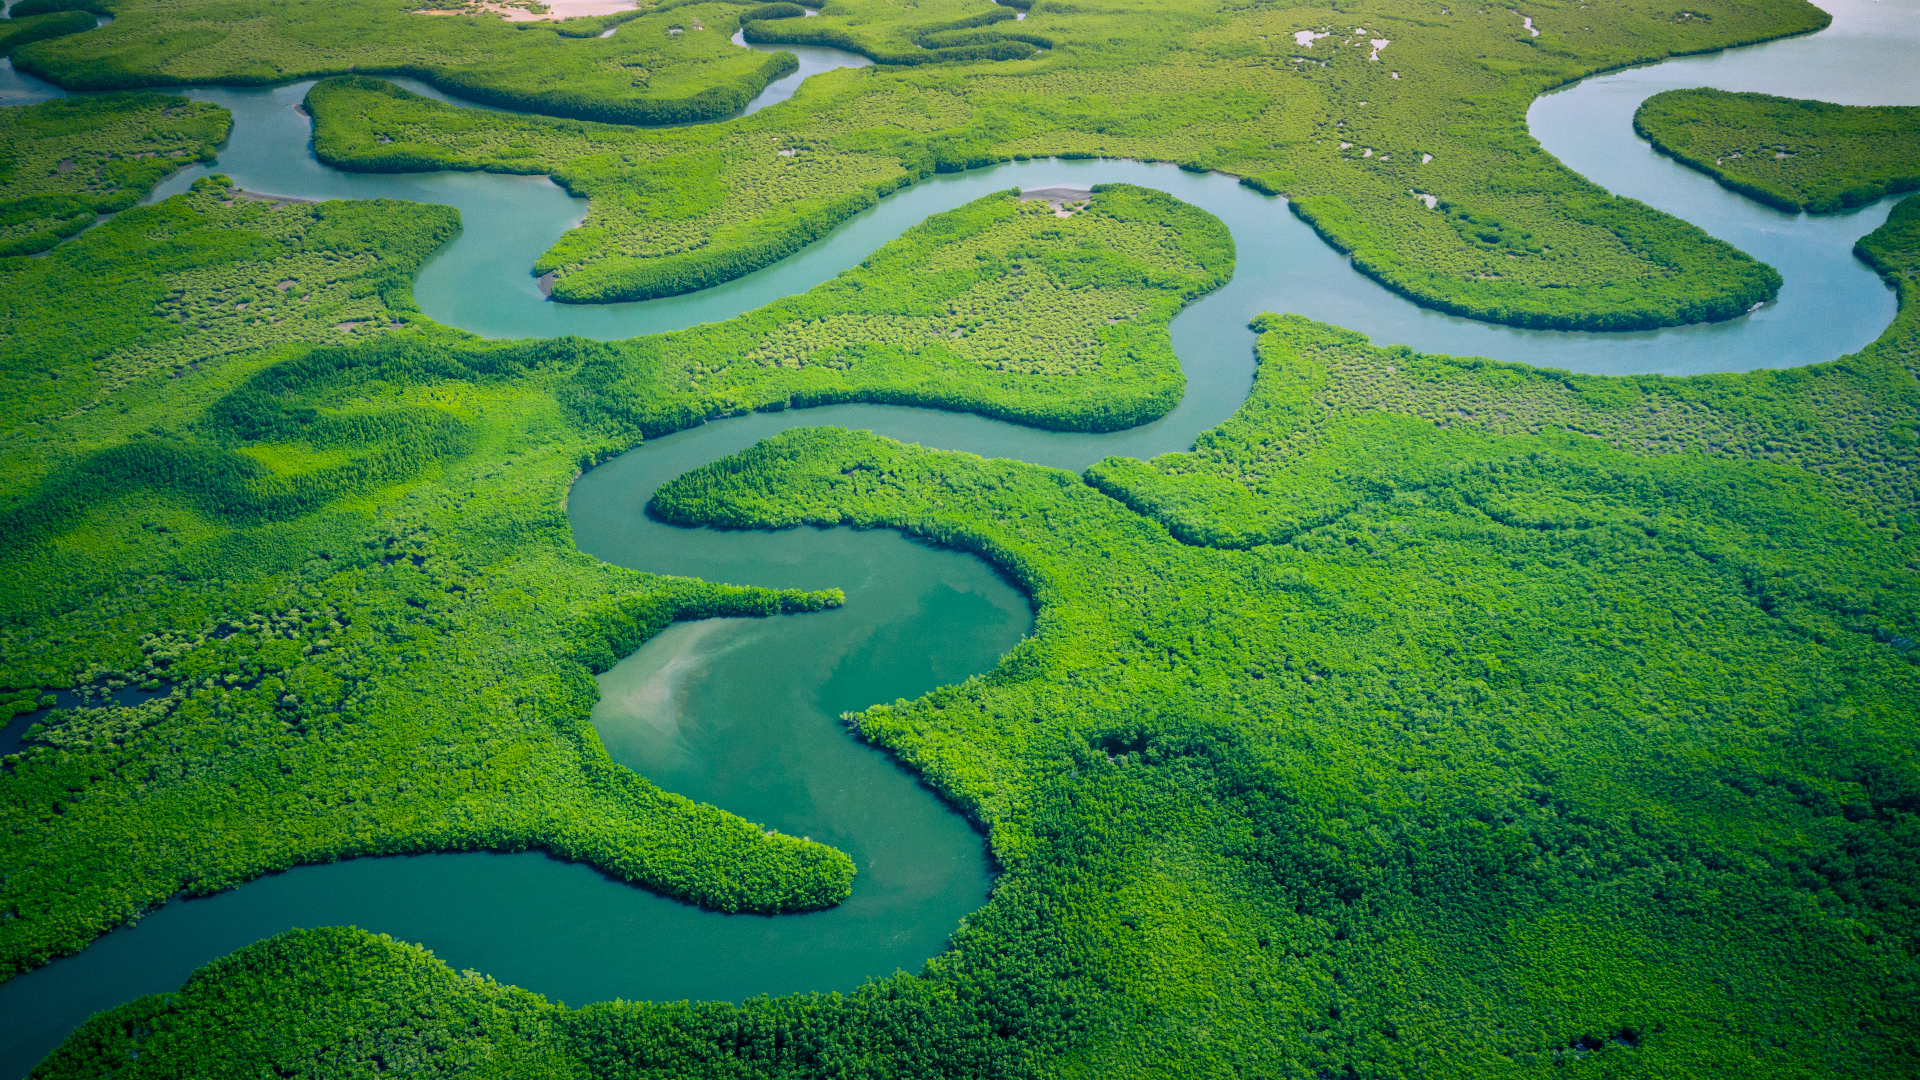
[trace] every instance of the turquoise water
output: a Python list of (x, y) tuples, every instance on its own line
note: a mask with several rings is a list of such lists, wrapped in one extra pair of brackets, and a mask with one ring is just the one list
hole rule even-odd
[(1786, 280), (1780, 299), (1739, 320), (1626, 334), (1536, 331), (1497, 326), (1423, 309), (1353, 271), (1277, 198), (1259, 194), (1224, 176), (1131, 161), (1027, 161), (932, 177), (886, 198), (807, 250), (754, 274), (690, 296), (612, 305), (561, 305), (544, 299), (530, 270), (542, 251), (585, 216), (585, 206), (546, 179), (473, 173), (347, 174), (323, 166), (309, 153), (310, 121), (296, 109), (310, 82), (272, 89), (189, 89), (189, 96), (219, 103), (235, 112), (235, 133), (216, 164), (185, 169), (156, 190), (155, 199), (178, 193), (209, 171), (221, 171), (249, 190), (321, 198), (395, 198), (444, 203), (461, 209), (465, 230), (421, 271), (415, 296), (428, 316), (491, 337), (551, 337), (570, 333), (609, 341), (724, 319), (829, 280), (923, 218), (1005, 188), (1126, 182), (1159, 188), (1213, 212), (1231, 227), (1240, 253), (1236, 277), (1189, 320), (1237, 322), (1238, 337), (1208, 344), (1240, 353), (1247, 348), (1246, 320), (1263, 311), (1297, 312), (1365, 332), (1377, 342), (1603, 374), (1652, 372), (1677, 375), (1803, 365), (1853, 352), (1877, 336), (1894, 314), (1893, 294), (1850, 253), (1851, 241), (1881, 224), (1892, 200), (1832, 218), (1795, 218), (1743, 200), (1698, 174), (1651, 154), (1625, 124), (1597, 124), (1576, 110), (1561, 127), (1535, 117), (1535, 132), (1548, 147), (1601, 145), (1600, 159), (1639, 158), (1662, 174), (1703, 226), (1778, 267)]
[[(990, 882), (980, 837), (907, 774), (842, 731), (837, 714), (986, 671), (1032, 624), (1025, 598), (975, 558), (916, 545), (895, 534), (826, 530), (742, 534), (678, 529), (647, 520), (641, 509), (657, 484), (789, 426), (831, 424), (868, 428), (911, 441), (1078, 469), (1107, 454), (1147, 455), (1184, 448), (1243, 401), (1253, 371), (1246, 320), (1264, 310), (1295, 311), (1427, 351), (1472, 354), (1600, 373), (1724, 371), (1802, 365), (1851, 352), (1878, 335), (1895, 311), (1891, 293), (1849, 253), (1852, 241), (1883, 221), (1890, 201), (1831, 219), (1787, 215), (1747, 202), (1647, 149), (1627, 121), (1645, 95), (1674, 86), (1711, 85), (1849, 102), (1913, 104), (1920, 3), (1847, 0), (1821, 35), (1601, 76), (1539, 99), (1528, 116), (1535, 136), (1566, 163), (1605, 186), (1682, 216), (1779, 268), (1787, 280), (1778, 301), (1731, 323), (1620, 335), (1520, 331), (1423, 311), (1359, 275), (1274, 200), (1222, 178), (1133, 162), (1023, 162), (928, 180), (892, 196), (793, 259), (692, 297), (590, 308), (544, 302), (526, 269), (585, 209), (545, 179), (462, 174), (360, 176), (330, 171), (312, 158), (299, 104), (307, 84), (264, 90), (193, 89), (235, 111), (237, 130), (214, 167), (252, 190), (320, 198), (398, 197), (458, 206), (466, 228), (423, 272), (415, 292), (428, 315), (485, 335), (626, 337), (725, 318), (830, 278), (922, 218), (998, 189), (1121, 180), (1160, 188), (1212, 211), (1233, 229), (1240, 254), (1235, 280), (1176, 319), (1172, 335), (1190, 382), (1185, 400), (1162, 421), (1103, 437), (1038, 431), (960, 414), (860, 405), (732, 418), (654, 441), (581, 477), (569, 514), (581, 549), (621, 565), (743, 583), (848, 589), (848, 605), (828, 614), (676, 625), (605, 675), (593, 722), (613, 755), (666, 787), (849, 852), (862, 870), (852, 900), (834, 911), (772, 919), (704, 913), (537, 855), (454, 855), (361, 860), (276, 874), (210, 899), (173, 903), (64, 960), (0, 985), (0, 1072), (21, 1075), (85, 1015), (139, 995), (173, 988), (196, 966), (286, 927), (350, 923), (427, 945), (445, 960), (563, 1000), (711, 998), (848, 988), (937, 954), (961, 916), (983, 903)], [(58, 92), (0, 68), (0, 103), (22, 103)], [(771, 86), (747, 112), (783, 101), (812, 69)], [(204, 167), (172, 178), (156, 198), (183, 189)]]

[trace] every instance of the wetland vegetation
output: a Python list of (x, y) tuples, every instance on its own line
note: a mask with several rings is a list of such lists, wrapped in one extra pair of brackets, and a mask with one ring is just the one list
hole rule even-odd
[(0, 257), (35, 254), (88, 227), (102, 214), (127, 209), (145, 197), (160, 180), (184, 165), (213, 159), (215, 144), (225, 139), (232, 124), (224, 109), (170, 95), (139, 93), (95, 98), (58, 100), (27, 107), (0, 109)]
[[(988, 676), (852, 717), (859, 734), (889, 748), (988, 826), (1003, 871), (991, 899), (922, 975), (873, 982), (856, 993), (725, 1004), (604, 1003), (571, 1010), (445, 967), (416, 948), (351, 929), (294, 932), (240, 951), (169, 995), (103, 1013), (43, 1066), (42, 1076), (159, 1075), (186, 1062), (209, 1075), (324, 1076), (377, 1055), (425, 1075), (686, 1076), (956, 1075), (1019, 1076), (1038, 1072), (1335, 1075), (1360, 1063), (1374, 1075), (1546, 1075), (1574, 1064), (1607, 1075), (1888, 1075), (1913, 1061), (1906, 939), (1916, 906), (1913, 824), (1920, 793), (1899, 749), (1914, 737), (1911, 426), (1920, 417), (1911, 275), (1920, 252), (1920, 201), (1910, 201), (1868, 247), (1905, 290), (1901, 320), (1869, 351), (1809, 370), (1677, 380), (1590, 379), (1388, 349), (1298, 316), (1262, 320), (1258, 384), (1245, 410), (1188, 454), (1073, 473), (904, 445), (860, 432), (800, 428), (680, 478), (654, 500), (670, 520), (774, 528), (810, 523), (892, 528), (978, 552), (1012, 572), (1038, 601), (1037, 632)], [(1209, 537), (1181, 525), (1199, 505), (1221, 506), (1238, 535)]]
[[(97, 90), (196, 84), (266, 85), (352, 71), (412, 76), (472, 100), (559, 115), (629, 123), (681, 123), (713, 119), (738, 110), (768, 83), (796, 69), (792, 55), (743, 51), (728, 41), (739, 7), (721, 2), (558, 22), (508, 22), (488, 13), (433, 15), (381, 0), (253, 6), (238, 8), (225, 0), (189, 4), (104, 0), (115, 21), (97, 32), (65, 36), (13, 50), (16, 67), (72, 89)], [(619, 32), (602, 38), (606, 26), (619, 26)]]
[[(1111, 429), (1150, 420), (1176, 403), (1183, 383), (1165, 329), (1179, 307), (1231, 275), (1232, 239), (1215, 219), (1155, 191), (1105, 187), (1071, 218), (1007, 192), (926, 221), (838, 280), (728, 322), (610, 345), (579, 341), (486, 343), (420, 319), (407, 291), (415, 267), (458, 226), (450, 210), (388, 202), (281, 203), (248, 199), (212, 177), (166, 203), (131, 210), (40, 260), (22, 260), (15, 305), (5, 504), (8, 687), (163, 688), (167, 694), (133, 708), (107, 701), (56, 711), (27, 731), (28, 751), (8, 762), (14, 851), (38, 870), (9, 876), (0, 959), (15, 972), (67, 951), (178, 891), (208, 892), (296, 863), (399, 851), (543, 848), (719, 910), (800, 911), (844, 898), (853, 872), (845, 855), (662, 792), (609, 761), (587, 723), (592, 678), (674, 619), (805, 611), (839, 602), (835, 595), (743, 589), (616, 570), (576, 552), (559, 509), (573, 473), (642, 439), (749, 410), (862, 399), (971, 410), (1047, 426)], [(75, 341), (46, 328), (74, 302), (125, 312)], [(433, 745), (434, 777), (409, 780), (418, 760), (393, 747)], [(106, 844), (148, 851), (143, 860), (101, 862), (86, 855)], [(186, 846), (160, 839), (187, 829), (219, 838)], [(73, 353), (101, 358), (84, 369), (54, 366)], [(456, 684), (477, 691), (451, 700), (428, 689)]]
[(1659, 93), (1642, 104), (1635, 114), (1635, 130), (1662, 151), (1717, 179), (1723, 186), (1783, 210), (1823, 213), (1864, 205), (1885, 195), (1920, 188), (1920, 108), (1852, 106), (1704, 89)]
[[(1474, 318), (1538, 328), (1627, 330), (1735, 317), (1778, 290), (1778, 273), (1689, 224), (1599, 189), (1545, 155), (1525, 130), (1525, 107), (1541, 92), (1596, 70), (1822, 26), (1824, 14), (1800, 2), (1768, 2), (1676, 21), (1670, 13), (1631, 3), (1594, 17), (1580, 7), (1540, 14), (1541, 37), (1531, 39), (1505, 8), (1442, 10), (1429, 4), (1374, 5), (1350, 18), (1325, 9), (1234, 9), (1187, 3), (1132, 11), (1123, 19), (1065, 5), (1038, 4), (1023, 22), (992, 21), (976, 31), (1044, 34), (1051, 48), (1032, 59), (973, 65), (950, 63), (837, 72), (813, 79), (793, 102), (723, 126), (652, 132), (460, 109), (360, 82), (315, 91), (316, 144), (324, 160), (346, 169), (462, 168), (552, 174), (592, 202), (587, 220), (542, 256), (533, 271), (556, 274), (556, 297), (591, 302), (658, 296), (726, 281), (783, 257), (898, 187), (929, 175), (1027, 156), (1132, 157), (1225, 171), (1278, 195), (1367, 274), (1422, 304)], [(878, 58), (926, 34), (927, 16), (979, 5), (896, 6), (847, 0), (818, 18), (753, 23), (790, 41), (807, 35)], [(1295, 35), (1303, 24), (1328, 37), (1302, 44)]]
[[(1258, 369), (1244, 407), (1181, 454), (1101, 460), (1082, 473), (911, 445), (860, 431), (799, 427), (679, 476), (651, 498), (655, 517), (689, 527), (886, 529), (981, 556), (1033, 598), (1035, 629), (988, 674), (846, 716), (851, 734), (884, 749), (982, 829), (1000, 876), (939, 957), (851, 992), (723, 1002), (551, 1002), (367, 929), (310, 928), (260, 941), (83, 1025), (33, 1075), (723, 1077), (942, 1076), (1888, 1076), (1920, 1067), (1914, 939), (1920, 928), (1920, 585), (1920, 196), (1907, 198), (1855, 249), (1900, 296), (1881, 339), (1832, 363), (1734, 375), (1605, 378), (1386, 345), (1297, 314), (1256, 319)], [(672, 793), (610, 760), (588, 719), (601, 673), (678, 619), (802, 617), (843, 603), (841, 592), (735, 586), (618, 568), (578, 551), (563, 507), (580, 471), (668, 433), (737, 415), (846, 402), (922, 405), (1059, 430), (1110, 432), (1163, 417), (1185, 387), (1169, 323), (1234, 273), (1233, 237), (1215, 217), (1157, 191), (1117, 184), (1049, 202), (1003, 191), (923, 221), (832, 281), (728, 320), (628, 341), (486, 341), (423, 316), (410, 283), (462, 223), (448, 207), (265, 198), (215, 174), (156, 204), (134, 205), (180, 162), (205, 159), (228, 128), (219, 108), (143, 92), (0, 110), (9, 213), (0, 300), (0, 706), (32, 723), (0, 768), (0, 974), (27, 972), (162, 904), (303, 863), (434, 850), (544, 851), (714, 911), (773, 915), (832, 907), (859, 885), (847, 854)], [(99, 0), (112, 25), (19, 47), (21, 66), (80, 88), (326, 78), (307, 97), (320, 159), (346, 169), (551, 173), (591, 209), (536, 265), (571, 302), (677, 294), (777, 261), (904, 183), (1017, 155), (1141, 156), (1231, 172), (1287, 203), (1367, 274), (1425, 305), (1526, 327), (1624, 329), (1731, 316), (1779, 288), (1779, 275), (1689, 224), (1598, 189), (1538, 150), (1523, 123), (1537, 93), (1596, 69), (1819, 28), (1824, 12), (1786, 0), (1668, 12), (1634, 1), (1505, 9), (1372, 2), (1364, 11), (1191, 3), (1107, 8), (833, 0), (813, 17), (780, 6), (660, 3), (616, 16), (524, 24), (361, 3), (264, 8)], [(1819, 158), (1754, 176), (1807, 206), (1895, 180), (1889, 152), (1859, 142), (1905, 116), (1698, 92), (1652, 99), (1642, 126), (1681, 156), (1794, 131)], [(735, 26), (750, 40), (834, 43), (880, 63), (814, 78), (789, 102), (727, 124), (660, 130), (605, 123), (732, 112), (779, 61), (717, 43)], [(540, 115), (467, 110), (413, 95), (364, 72), (401, 72)], [(658, 84), (609, 70), (643, 56)]]

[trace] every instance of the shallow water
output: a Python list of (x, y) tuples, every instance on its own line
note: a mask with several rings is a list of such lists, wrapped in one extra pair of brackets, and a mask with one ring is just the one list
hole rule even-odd
[(538, 854), (465, 854), (353, 860), (275, 874), (207, 899), (174, 902), (85, 949), (0, 986), (0, 1074), (21, 1076), (87, 1015), (143, 995), (175, 989), (193, 969), (251, 942), (296, 927), (355, 925), (423, 945), (446, 961), (575, 1005), (614, 998), (740, 1000), (759, 994), (853, 989), (868, 977), (915, 969), (942, 949), (961, 918), (985, 903), (990, 882), (981, 837), (888, 758), (846, 734), (839, 713), (926, 691), (988, 668), (1031, 627), (1027, 600), (976, 558), (909, 543), (898, 535), (808, 530), (768, 554), (768, 575), (806, 587), (843, 586), (849, 603), (835, 612), (768, 619), (725, 619), (675, 625), (602, 677), (603, 699), (593, 718), (612, 756), (668, 788), (722, 806), (767, 826), (834, 845), (853, 857), (860, 872), (851, 900), (829, 911), (773, 918), (705, 912)]
[[(850, 852), (862, 869), (852, 900), (835, 911), (774, 919), (706, 914), (537, 855), (459, 855), (359, 860), (276, 875), (207, 900), (173, 903), (73, 956), (0, 986), (0, 1073), (22, 1074), (75, 1023), (97, 1009), (174, 986), (196, 966), (286, 927), (352, 923), (432, 947), (445, 961), (565, 1000), (716, 998), (848, 987), (931, 956), (988, 887), (979, 838), (909, 777), (840, 729), (837, 712), (916, 693), (988, 668), (1030, 625), (1025, 599), (976, 559), (912, 544), (894, 533), (807, 529), (774, 534), (675, 529), (646, 519), (642, 510), (656, 484), (792, 425), (859, 426), (921, 443), (1077, 469), (1109, 453), (1143, 456), (1181, 449), (1240, 405), (1252, 378), (1248, 319), (1264, 310), (1295, 311), (1427, 351), (1480, 355), (1598, 373), (1723, 371), (1798, 365), (1838, 357), (1872, 340), (1893, 316), (1893, 296), (1849, 252), (1853, 240), (1881, 223), (1891, 201), (1832, 219), (1785, 215), (1746, 201), (1656, 154), (1631, 134), (1630, 114), (1644, 96), (1672, 86), (1712, 85), (1855, 103), (1913, 103), (1919, 1), (1843, 0), (1822, 35), (1606, 75), (1539, 99), (1528, 116), (1535, 136), (1562, 160), (1603, 185), (1678, 214), (1778, 267), (1788, 281), (1779, 301), (1732, 323), (1615, 336), (1514, 330), (1424, 311), (1363, 278), (1274, 200), (1221, 178), (1130, 162), (1026, 162), (931, 179), (886, 199), (795, 258), (698, 295), (592, 309), (544, 302), (524, 269), (585, 210), (545, 179), (464, 174), (362, 176), (337, 173), (313, 161), (298, 104), (307, 84), (268, 90), (191, 90), (235, 110), (237, 131), (215, 167), (251, 190), (315, 197), (400, 197), (459, 206), (466, 230), (423, 271), (416, 293), (430, 316), (490, 336), (632, 336), (724, 318), (829, 279), (923, 217), (998, 189), (1123, 180), (1163, 189), (1221, 216), (1240, 245), (1235, 280), (1176, 319), (1172, 335), (1190, 383), (1183, 402), (1162, 421), (1104, 437), (1037, 431), (966, 415), (858, 404), (729, 419), (654, 441), (583, 476), (570, 498), (570, 517), (582, 549), (621, 565), (743, 583), (848, 589), (848, 606), (826, 614), (676, 625), (604, 676), (594, 721), (613, 755), (669, 788)], [(49, 88), (0, 69), (0, 102), (20, 103)], [(167, 182), (162, 198), (208, 170), (199, 167)]]
[[(736, 116), (749, 115), (789, 99), (809, 76), (841, 68), (856, 68), (872, 66), (872, 61), (867, 57), (828, 47), (791, 45), (750, 44), (744, 41), (744, 31), (736, 31), (731, 40), (738, 46), (762, 52), (791, 52), (800, 62), (796, 71), (770, 84)], [(808, 10), (808, 17), (815, 16), (817, 12)]]
[[(347, 174), (322, 166), (310, 153), (310, 121), (297, 108), (311, 82), (270, 89), (190, 88), (183, 92), (233, 110), (236, 130), (214, 164), (190, 166), (158, 187), (155, 200), (183, 191), (198, 177), (219, 170), (249, 190), (316, 198), (394, 198), (443, 203), (461, 209), (464, 231), (423, 268), (414, 291), (424, 313), (487, 337), (546, 337), (574, 334), (608, 341), (725, 319), (811, 287), (853, 266), (915, 222), (997, 190), (1121, 181), (1163, 189), (1212, 212), (1232, 228), (1240, 254), (1236, 277), (1207, 307), (1180, 320), (1248, 319), (1263, 311), (1295, 312), (1362, 331), (1378, 342), (1602, 374), (1655, 373), (1679, 375), (1801, 365), (1835, 358), (1870, 343), (1893, 317), (1895, 297), (1850, 251), (1853, 240), (1880, 225), (1895, 198), (1832, 217), (1790, 216), (1741, 198), (1653, 151), (1631, 132), (1630, 115), (1640, 99), (1671, 85), (1713, 84), (1746, 89), (1789, 64), (1775, 58), (1779, 50), (1802, 50), (1817, 64), (1872, 44), (1832, 85), (1806, 75), (1794, 92), (1828, 91), (1848, 101), (1865, 93), (1859, 68), (1877, 66), (1894, 104), (1914, 98), (1913, 81), (1892, 76), (1917, 42), (1911, 24), (1916, 4), (1848, 0), (1836, 6), (1836, 26), (1816, 36), (1705, 57), (1685, 58), (1590, 80), (1539, 99), (1529, 116), (1534, 135), (1553, 153), (1604, 185), (1685, 217), (1780, 269), (1786, 282), (1778, 299), (1735, 321), (1622, 334), (1533, 331), (1493, 325), (1423, 309), (1355, 272), (1277, 200), (1220, 177), (1130, 161), (1027, 161), (932, 177), (880, 201), (804, 251), (759, 272), (690, 296), (612, 305), (559, 305), (542, 295), (529, 268), (552, 242), (584, 218), (586, 207), (545, 178), (471, 173)], [(816, 50), (799, 72), (770, 86), (749, 110), (784, 99), (815, 68), (866, 61), (835, 50)], [(1201, 410), (1188, 438), (1229, 413)], [(414, 80), (400, 84), (441, 100), (454, 100)], [(1244, 332), (1220, 346), (1242, 352), (1251, 334)], [(1160, 448), (1182, 449), (1179, 437)]]
[[(1872, 341), (1893, 317), (1894, 295), (1850, 253), (1852, 241), (1882, 223), (1893, 199), (1833, 218), (1794, 218), (1740, 199), (1705, 177), (1658, 158), (1693, 201), (1712, 211), (1702, 225), (1777, 266), (1787, 281), (1779, 299), (1750, 315), (1726, 322), (1623, 334), (1535, 331), (1493, 325), (1423, 309), (1356, 272), (1275, 197), (1262, 195), (1223, 175), (1187, 173), (1170, 165), (1111, 160), (1034, 160), (929, 178), (881, 200), (799, 254), (740, 279), (688, 296), (624, 304), (574, 305), (547, 301), (529, 269), (550, 244), (584, 217), (586, 207), (544, 178), (471, 173), (345, 174), (322, 166), (309, 153), (310, 122), (295, 109), (310, 83), (268, 90), (189, 89), (189, 96), (220, 103), (236, 113), (235, 133), (213, 166), (194, 166), (168, 180), (154, 198), (185, 190), (198, 175), (220, 170), (251, 191), (329, 198), (399, 198), (444, 203), (461, 209), (465, 230), (422, 269), (414, 292), (425, 314), (488, 337), (547, 337), (572, 334), (610, 341), (729, 318), (828, 280), (925, 218), (1002, 189), (1126, 182), (1160, 189), (1211, 211), (1232, 229), (1240, 256), (1235, 276), (1206, 318), (1230, 315), (1242, 323), (1262, 311), (1295, 312), (1362, 331), (1381, 344), (1407, 344), (1429, 352), (1475, 355), (1599, 374), (1658, 373), (1678, 375), (1800, 365), (1835, 358)], [(1580, 142), (1595, 130), (1576, 112), (1560, 127), (1558, 113), (1536, 120), (1535, 131), (1548, 145)], [(1651, 156), (1627, 126), (1606, 139), (1609, 154)]]
[(10, 58), (0, 56), (0, 106), (12, 106), (32, 104), (58, 97), (66, 96), (63, 92), (36, 78), (15, 71)]
[(1618, 194), (1635, 198), (1691, 222), (1780, 270), (1785, 280), (1779, 299), (1739, 322), (1776, 328), (1763, 336), (1713, 330), (1702, 335), (1702, 346), (1714, 350), (1719, 370), (1798, 366), (1854, 352), (1876, 337), (1895, 313), (1895, 295), (1851, 252), (1852, 242), (1881, 225), (1898, 195), (1840, 214), (1814, 216), (1781, 212), (1729, 191), (1707, 176), (1659, 153), (1632, 133), (1632, 117), (1640, 102), (1661, 91), (1702, 86), (1860, 105), (1920, 105), (1920, 4), (1910, 0), (1826, 0), (1820, 6), (1834, 14), (1834, 24), (1822, 33), (1719, 53), (1681, 58), (1595, 77), (1536, 99), (1528, 114), (1530, 129), (1545, 148), (1575, 171)]

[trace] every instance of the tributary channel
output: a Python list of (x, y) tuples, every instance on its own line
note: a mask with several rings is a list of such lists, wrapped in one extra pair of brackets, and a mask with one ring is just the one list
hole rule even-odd
[[(928, 179), (891, 196), (792, 259), (691, 297), (591, 307), (546, 302), (525, 269), (586, 210), (547, 179), (464, 173), (364, 175), (332, 171), (311, 156), (309, 120), (296, 108), (310, 83), (267, 89), (194, 88), (185, 92), (233, 110), (236, 129), (214, 166), (185, 169), (154, 194), (162, 199), (215, 170), (250, 190), (310, 198), (399, 198), (457, 206), (465, 230), (421, 272), (415, 295), (430, 317), (488, 336), (626, 338), (730, 317), (834, 277), (919, 220), (996, 190), (1124, 181), (1162, 189), (1218, 215), (1233, 230), (1239, 254), (1233, 282), (1187, 309), (1172, 326), (1189, 385), (1181, 405), (1157, 423), (1103, 436), (1038, 431), (958, 413), (859, 405), (742, 416), (655, 440), (583, 476), (570, 495), (570, 517), (581, 549), (624, 566), (740, 583), (847, 590), (846, 607), (818, 615), (676, 624), (604, 676), (594, 721), (612, 755), (666, 788), (849, 852), (860, 868), (852, 899), (833, 911), (775, 918), (707, 914), (540, 855), (474, 854), (355, 860), (272, 875), (209, 899), (175, 902), (71, 956), (0, 985), (0, 1079), (20, 1076), (91, 1012), (177, 986), (196, 966), (287, 928), (348, 923), (426, 945), (444, 960), (576, 1005), (609, 998), (741, 1000), (754, 994), (847, 989), (936, 955), (962, 916), (984, 903), (990, 883), (980, 836), (910, 776), (845, 732), (837, 714), (985, 672), (1032, 625), (1027, 600), (976, 558), (912, 543), (894, 533), (808, 530), (768, 533), (676, 529), (647, 520), (641, 510), (657, 484), (791, 426), (830, 424), (866, 428), (913, 442), (1078, 469), (1110, 453), (1144, 457), (1180, 449), (1238, 408), (1252, 380), (1250, 317), (1264, 311), (1296, 312), (1430, 352), (1474, 355), (1602, 374), (1736, 371), (1824, 362), (1869, 343), (1893, 317), (1894, 296), (1850, 251), (1853, 240), (1881, 224), (1892, 201), (1825, 218), (1779, 214), (1655, 153), (1630, 130), (1636, 104), (1658, 90), (1705, 85), (1856, 104), (1920, 104), (1910, 65), (1920, 43), (1920, 0), (1829, 0), (1836, 22), (1821, 34), (1601, 75), (1540, 98), (1528, 114), (1533, 133), (1550, 152), (1598, 183), (1688, 219), (1782, 271), (1780, 299), (1732, 322), (1626, 334), (1556, 333), (1498, 327), (1423, 310), (1355, 272), (1280, 203), (1223, 177), (1128, 161), (1028, 161)], [(748, 113), (789, 98), (808, 74), (865, 60), (808, 49), (801, 71), (769, 87)], [(25, 104), (61, 93), (0, 68), (0, 104)]]

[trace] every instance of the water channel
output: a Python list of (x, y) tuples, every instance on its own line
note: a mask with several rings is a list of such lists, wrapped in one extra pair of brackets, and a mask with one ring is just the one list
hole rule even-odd
[[(656, 440), (583, 476), (570, 497), (570, 517), (581, 549), (624, 566), (742, 583), (847, 589), (848, 605), (831, 613), (764, 620), (718, 620), (672, 627), (604, 676), (594, 721), (612, 755), (667, 788), (848, 851), (861, 869), (852, 900), (833, 911), (774, 919), (705, 913), (542, 856), (476, 854), (357, 860), (274, 875), (208, 899), (172, 903), (69, 957), (0, 985), (0, 1079), (22, 1075), (87, 1014), (176, 985), (197, 966), (288, 927), (352, 924), (426, 945), (447, 962), (575, 1004), (610, 998), (738, 1000), (761, 993), (846, 989), (935, 955), (961, 917), (984, 902), (990, 883), (979, 836), (908, 775), (843, 732), (837, 714), (986, 671), (1032, 624), (1026, 599), (975, 558), (916, 545), (893, 533), (799, 530), (776, 534), (676, 529), (647, 520), (641, 510), (657, 484), (792, 425), (857, 426), (929, 445), (1078, 469), (1107, 454), (1146, 456), (1181, 449), (1240, 405), (1252, 378), (1249, 319), (1262, 311), (1293, 311), (1363, 331), (1379, 342), (1599, 373), (1737, 371), (1831, 360), (1872, 340), (1894, 315), (1892, 293), (1849, 253), (1853, 240), (1880, 224), (1893, 200), (1827, 218), (1783, 214), (1748, 201), (1653, 152), (1630, 131), (1633, 107), (1659, 89), (1707, 85), (1859, 104), (1920, 104), (1920, 83), (1902, 75), (1920, 43), (1920, 0), (1830, 0), (1836, 23), (1822, 34), (1599, 76), (1538, 99), (1528, 120), (1546, 149), (1598, 183), (1691, 220), (1783, 272), (1780, 299), (1732, 322), (1630, 334), (1543, 333), (1493, 326), (1422, 310), (1356, 273), (1280, 204), (1224, 178), (1128, 161), (1030, 161), (932, 178), (887, 198), (799, 255), (735, 282), (691, 296), (590, 308), (545, 302), (525, 268), (586, 209), (546, 179), (464, 173), (357, 176), (322, 167), (309, 151), (310, 121), (296, 108), (310, 83), (267, 89), (194, 88), (185, 92), (233, 110), (236, 130), (214, 166), (185, 169), (154, 194), (162, 199), (215, 170), (251, 190), (313, 198), (401, 198), (459, 207), (465, 231), (421, 271), (415, 295), (430, 317), (488, 336), (632, 337), (729, 317), (831, 278), (919, 220), (996, 190), (1125, 181), (1160, 188), (1215, 213), (1232, 228), (1240, 254), (1233, 282), (1189, 308), (1172, 326), (1189, 389), (1177, 409), (1156, 423), (1103, 437), (1038, 431), (962, 414), (855, 405), (734, 418)], [(821, 49), (742, 112), (784, 101), (807, 75), (841, 63)], [(0, 69), (0, 104), (23, 104), (60, 91)]]

